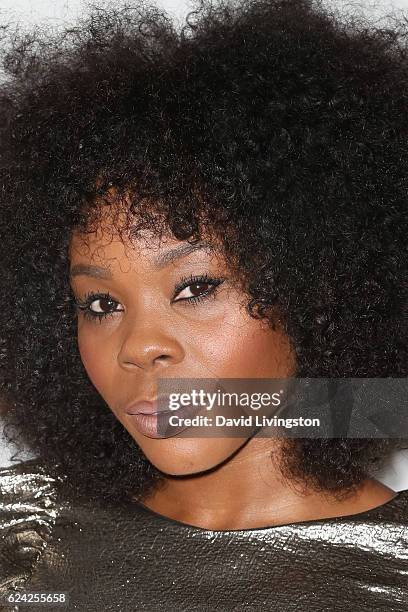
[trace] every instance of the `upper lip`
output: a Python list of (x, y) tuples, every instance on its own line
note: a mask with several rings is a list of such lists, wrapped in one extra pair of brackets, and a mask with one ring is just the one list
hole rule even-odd
[(125, 408), (125, 412), (129, 414), (155, 414), (169, 411), (168, 407), (164, 410), (159, 408), (160, 402), (163, 401), (167, 405), (168, 400), (168, 396), (162, 395), (152, 400), (143, 400), (134, 401)]

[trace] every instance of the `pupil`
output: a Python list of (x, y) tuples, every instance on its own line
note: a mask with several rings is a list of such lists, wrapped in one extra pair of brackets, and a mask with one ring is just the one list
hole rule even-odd
[[(192, 285), (193, 288), (197, 288), (198, 286), (198, 288), (203, 285), (208, 285), (208, 283), (194, 283), (196, 284)], [(194, 295), (194, 291), (192, 288), (192, 292)], [(198, 292), (199, 293), (200, 293), (199, 289)]]
[(104, 310), (103, 306), (105, 302), (105, 306), (106, 304), (108, 309), (109, 309), (109, 305), (113, 304), (112, 303), (112, 300), (106, 298), (102, 298), (98, 301), (100, 302), (100, 306), (101, 310)]

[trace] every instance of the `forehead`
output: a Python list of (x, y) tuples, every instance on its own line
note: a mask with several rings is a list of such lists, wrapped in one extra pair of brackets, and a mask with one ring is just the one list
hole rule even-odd
[(71, 263), (71, 270), (73, 265), (89, 264), (101, 266), (105, 268), (119, 265), (121, 270), (132, 268), (137, 269), (144, 268), (159, 270), (168, 266), (180, 258), (196, 253), (195, 259), (217, 259), (216, 263), (225, 264), (224, 254), (219, 240), (214, 233), (207, 230), (202, 231), (197, 240), (180, 240), (173, 235), (163, 218), (158, 218), (154, 228), (141, 228), (140, 223), (141, 218), (134, 216), (126, 205), (128, 201), (126, 197), (122, 200), (112, 197), (111, 206), (98, 206), (86, 232), (77, 227), (71, 232), (68, 257)]
[(108, 268), (118, 265), (122, 270), (132, 268), (147, 268), (157, 270), (165, 268), (180, 259), (194, 253), (201, 257), (221, 258), (220, 254), (213, 241), (204, 238), (196, 241), (178, 240), (170, 232), (166, 234), (156, 234), (152, 231), (138, 232), (137, 238), (128, 231), (124, 232), (108, 222), (104, 221), (96, 226), (94, 232), (84, 234), (77, 230), (72, 231), (69, 250), (69, 257), (71, 264), (71, 276), (90, 272), (83, 266), (101, 266)]
[(85, 233), (75, 228), (71, 234), (69, 249), (70, 260), (79, 255), (85, 255), (91, 257), (101, 257), (103, 253), (121, 250), (133, 252), (141, 256), (148, 256), (177, 246), (184, 243), (170, 235), (161, 236), (151, 231), (147, 231), (139, 232), (137, 236), (131, 235), (129, 231), (118, 230), (115, 226), (105, 224), (103, 225), (99, 224), (94, 230)]

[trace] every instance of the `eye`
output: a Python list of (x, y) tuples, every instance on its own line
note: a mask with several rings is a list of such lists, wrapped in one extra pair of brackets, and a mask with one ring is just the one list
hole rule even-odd
[[(199, 302), (214, 296), (219, 285), (223, 283), (225, 279), (221, 278), (212, 278), (205, 274), (200, 276), (191, 276), (187, 278), (183, 277), (178, 285), (176, 286), (174, 295), (179, 296), (177, 300), (173, 298), (173, 302), (184, 302), (195, 305)], [(86, 295), (85, 300), (75, 299), (73, 304), (77, 310), (82, 312), (84, 317), (94, 321), (103, 319), (109, 316), (114, 316), (116, 313), (125, 311), (122, 305), (112, 297), (109, 293), (99, 292), (91, 292)]]
[(200, 276), (191, 276), (187, 278), (182, 278), (180, 282), (176, 287), (175, 295), (180, 296), (172, 301), (176, 302), (187, 302), (193, 304), (195, 304), (210, 297), (215, 297), (216, 288), (225, 280), (221, 278), (212, 278), (205, 274)]
[(100, 319), (100, 320), (108, 316), (112, 316), (116, 312), (123, 311), (123, 308), (117, 308), (122, 305), (112, 298), (109, 293), (97, 293), (91, 292), (86, 295), (85, 300), (75, 300), (75, 306), (78, 310), (82, 311), (84, 316), (93, 320)]

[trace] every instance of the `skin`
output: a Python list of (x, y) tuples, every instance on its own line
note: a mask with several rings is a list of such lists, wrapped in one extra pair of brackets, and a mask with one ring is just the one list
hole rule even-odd
[[(346, 499), (338, 500), (328, 494), (316, 492), (287, 481), (282, 477), (278, 465), (280, 443), (279, 439), (252, 437), (189, 437), (178, 435), (156, 439), (140, 433), (124, 410), (132, 401), (155, 398), (157, 378), (287, 378), (295, 372), (295, 361), (289, 340), (280, 328), (273, 330), (263, 321), (251, 318), (245, 310), (245, 296), (229, 272), (221, 256), (204, 247), (157, 268), (154, 259), (185, 243), (168, 236), (160, 242), (157, 237), (145, 234), (137, 239), (128, 239), (113, 230), (110, 216), (102, 215), (95, 233), (86, 235), (86, 244), (78, 230), (72, 233), (69, 254), (71, 273), (79, 265), (98, 266), (98, 277), (81, 272), (69, 277), (75, 299), (83, 301), (88, 293), (108, 292), (114, 301), (113, 314), (101, 320), (88, 320), (81, 310), (78, 315), (78, 345), (82, 361), (90, 379), (111, 410), (140, 447), (150, 462), (166, 475), (164, 484), (142, 502), (150, 509), (173, 519), (203, 528), (216, 530), (254, 528), (359, 513), (385, 503), (395, 496), (395, 492), (376, 480), (368, 478)], [(183, 276), (202, 275), (224, 279), (212, 296), (193, 305), (186, 298), (212, 289), (210, 285), (199, 285), (193, 293), (191, 285), (175, 295), (175, 286)], [(92, 310), (108, 309), (96, 297), (91, 306)], [(101, 278), (101, 268), (110, 270), (110, 278)]]

